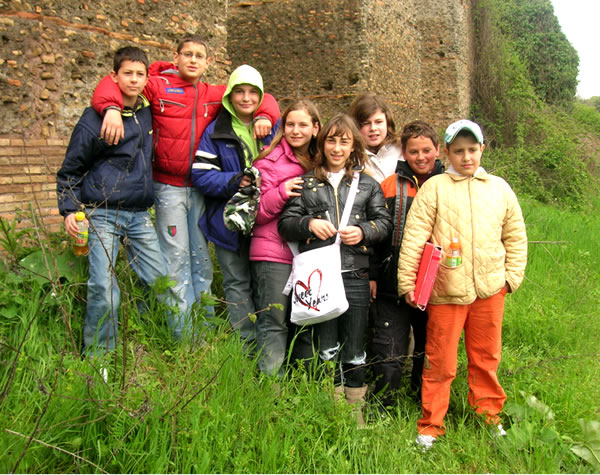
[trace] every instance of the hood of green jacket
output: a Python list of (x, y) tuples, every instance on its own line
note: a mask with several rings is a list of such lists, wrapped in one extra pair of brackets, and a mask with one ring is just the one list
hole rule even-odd
[(222, 101), (224, 107), (231, 115), (231, 125), (236, 135), (243, 141), (246, 146), (244, 152), (244, 159), (246, 166), (250, 166), (259, 153), (262, 144), (253, 137), (253, 123), (247, 124), (238, 118), (237, 114), (229, 96), (236, 86), (244, 84), (248, 84), (257, 88), (260, 92), (259, 106), (262, 101), (264, 93), (263, 90), (263, 82), (261, 74), (254, 68), (248, 65), (241, 65), (232, 72), (225, 92)]
[(231, 115), (237, 117), (236, 111), (231, 102), (229, 97), (234, 87), (244, 84), (249, 84), (259, 89), (260, 95), (259, 106), (262, 101), (264, 93), (263, 88), (263, 82), (261, 74), (256, 69), (251, 66), (244, 64), (235, 69), (231, 74), (227, 87), (222, 100), (223, 105)]

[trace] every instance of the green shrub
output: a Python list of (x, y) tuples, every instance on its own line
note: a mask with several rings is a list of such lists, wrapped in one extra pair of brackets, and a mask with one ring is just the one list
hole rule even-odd
[(600, 135), (600, 110), (588, 105), (579, 102), (575, 102), (572, 113), (572, 117), (588, 131), (598, 135)]

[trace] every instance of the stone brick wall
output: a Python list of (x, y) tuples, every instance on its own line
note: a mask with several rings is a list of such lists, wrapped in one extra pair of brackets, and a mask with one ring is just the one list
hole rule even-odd
[(225, 82), (231, 70), (244, 62), (252, 64), (263, 73), (266, 89), (279, 99), (282, 109), (297, 97), (310, 97), (317, 103), (325, 119), (338, 110), (346, 111), (356, 94), (366, 90), (381, 93), (391, 103), (398, 126), (416, 118), (428, 120), (441, 130), (450, 120), (467, 115), (470, 103), (471, 33), (469, 0), (267, 0), (247, 1), (225, 0), (38, 0), (0, 0), (0, 100), (3, 112), (0, 124), (0, 216), (12, 219), (17, 211), (33, 202), (51, 231), (59, 230), (61, 221), (55, 208), (54, 175), (62, 160), (71, 131), (82, 111), (89, 104), (93, 87), (110, 69), (114, 50), (125, 45), (137, 45), (146, 51), (151, 61), (171, 59), (176, 44), (185, 34), (198, 33), (207, 38), (214, 60), (204, 79), (213, 83)]
[[(56, 208), (55, 174), (62, 161), (71, 131), (83, 110), (89, 104), (94, 86), (111, 69), (114, 50), (126, 45), (135, 45), (145, 50), (151, 60), (171, 60), (177, 43), (184, 35), (201, 32), (208, 42), (215, 61), (205, 76), (207, 81), (224, 82), (230, 72), (226, 51), (226, 31), (227, 1), (217, 0), (188, 1), (184, 0), (124, 0), (88, 1), (38, 0), (31, 2), (16, 0), (0, 1), (0, 100), (3, 112), (0, 124), (0, 216), (13, 220), (17, 210), (28, 210), (31, 203), (39, 211), (50, 231), (59, 230), (61, 221)], [(19, 226), (29, 225), (29, 220), (23, 220)]]
[(56, 192), (55, 175), (64, 157), (66, 140), (58, 138), (22, 139), (17, 138), (0, 138), (0, 216), (10, 220), (18, 219), (21, 227), (32, 227), (31, 210), (35, 210), (36, 214), (43, 217), (45, 223), (49, 230), (58, 230), (63, 219), (58, 212), (56, 201)]
[(346, 111), (356, 95), (364, 91), (376, 92), (386, 97), (392, 107), (397, 126), (416, 118), (429, 121), (441, 130), (456, 118), (468, 115), (470, 103), (471, 31), (470, 0), (264, 0), (233, 2), (228, 20), (228, 50), (233, 68), (243, 63), (251, 64), (262, 72), (266, 88), (279, 99), (282, 109), (295, 98), (308, 97), (315, 101), (325, 119), (337, 111)]

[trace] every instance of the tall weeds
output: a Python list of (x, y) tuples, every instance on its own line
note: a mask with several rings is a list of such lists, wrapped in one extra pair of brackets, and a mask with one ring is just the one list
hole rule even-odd
[[(4, 270), (0, 278), (0, 472), (68, 472), (303, 473), (480, 472), (545, 473), (597, 471), (597, 402), (600, 398), (600, 356), (596, 342), (600, 321), (597, 309), (600, 285), (600, 254), (594, 240), (600, 231), (600, 214), (567, 211), (523, 199), (530, 242), (529, 262), (524, 286), (507, 300), (504, 330), (504, 346), (500, 377), (508, 396), (503, 421), (509, 435), (502, 440), (492, 436), (467, 403), (466, 358), (462, 348), (447, 421), (448, 434), (425, 456), (413, 445), (420, 409), (406, 390), (399, 391), (397, 408), (384, 419), (373, 406), (366, 409), (369, 429), (358, 430), (350, 407), (335, 402), (330, 380), (320, 377), (317, 365), (292, 369), (284, 380), (278, 381), (258, 375), (256, 358), (247, 356), (242, 344), (222, 318), (196, 322), (203, 331), (204, 342), (192, 347), (172, 341), (163, 308), (137, 304), (151, 301), (136, 287), (134, 277), (123, 261), (117, 263), (122, 291), (121, 317), (127, 319), (127, 330), (121, 333), (121, 347), (104, 361), (85, 359), (79, 355), (85, 294), (85, 268), (56, 237), (47, 252), (53, 257), (38, 262), (56, 262), (51, 271), (30, 271), (35, 253), (18, 260), (18, 267)], [(106, 384), (99, 370), (101, 364), (108, 366), (109, 376)], [(71, 267), (60, 264), (62, 255), (68, 256)], [(74, 348), (64, 315), (69, 315)]]

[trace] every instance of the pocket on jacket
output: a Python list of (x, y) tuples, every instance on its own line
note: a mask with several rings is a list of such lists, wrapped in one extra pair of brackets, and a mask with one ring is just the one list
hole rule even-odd
[(494, 289), (498, 288), (504, 285), (505, 281), (505, 253), (490, 255), (486, 262), (485, 271), (486, 269), (485, 277), (488, 283), (490, 291)]
[(440, 262), (437, 278), (434, 285), (433, 295), (440, 296), (461, 297), (466, 295), (466, 290), (464, 270), (465, 263), (462, 263), (455, 267), (449, 267)]

